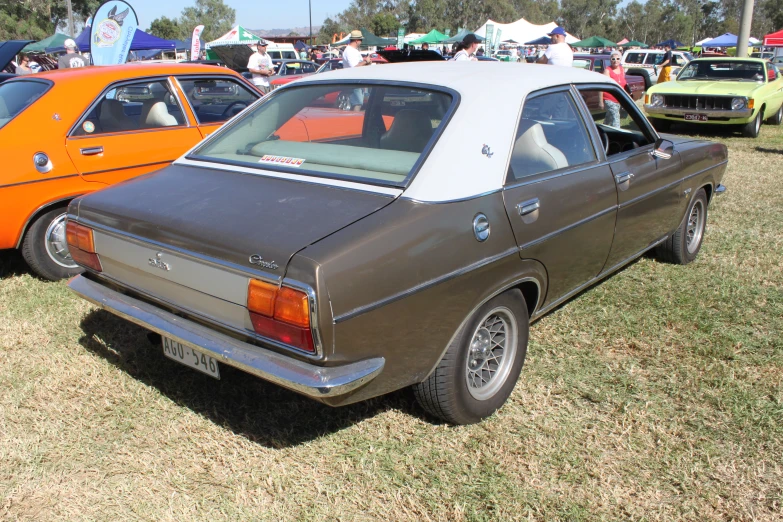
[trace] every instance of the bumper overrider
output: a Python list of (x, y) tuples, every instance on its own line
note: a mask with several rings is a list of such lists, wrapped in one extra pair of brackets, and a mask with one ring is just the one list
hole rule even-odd
[(84, 276), (76, 276), (68, 282), (69, 289), (86, 300), (122, 318), (172, 339), (196, 351), (212, 357), (220, 362), (315, 399), (328, 398), (348, 394), (375, 378), (383, 369), (386, 359), (378, 357), (344, 365), (331, 367), (318, 366), (246, 343), (109, 288)]

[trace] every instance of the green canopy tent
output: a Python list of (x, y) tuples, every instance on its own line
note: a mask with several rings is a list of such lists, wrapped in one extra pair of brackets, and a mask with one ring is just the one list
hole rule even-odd
[(613, 47), (617, 45), (616, 43), (608, 39), (597, 36), (592, 36), (592, 37), (570, 44), (573, 47), (581, 48), (602, 47)]
[(446, 35), (434, 29), (425, 35), (417, 39), (406, 42), (410, 45), (416, 45), (426, 43), (431, 44), (435, 44), (443, 42), (449, 39)]
[[(361, 47), (383, 47), (392, 45), (396, 45), (397, 41), (396, 39), (382, 38), (375, 35), (367, 29), (363, 28), (361, 30), (363, 37)], [(331, 44), (334, 47), (348, 44), (350, 40), (350, 34), (343, 39)]]
[(649, 47), (649, 46), (642, 42), (636, 41), (637, 40), (634, 40), (630, 41), (620, 45), (620, 46), (625, 48), (634, 47), (646, 48)]
[(61, 33), (57, 33), (40, 41), (29, 44), (22, 49), (22, 52), (27, 53), (44, 53), (47, 47), (64, 47), (64, 41), (72, 37)]
[[(466, 29), (463, 29), (453, 36), (445, 40), (443, 43), (452, 44), (457, 43), (462, 41), (466, 35), (470, 34), (473, 32)], [(483, 42), (485, 39), (478, 35), (476, 35), (479, 41)]]

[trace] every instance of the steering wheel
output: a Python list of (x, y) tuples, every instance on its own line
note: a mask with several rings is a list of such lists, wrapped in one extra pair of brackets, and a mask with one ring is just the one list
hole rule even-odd
[[(222, 117), (227, 118), (233, 117), (238, 114), (248, 106), (247, 103), (240, 101), (235, 101), (230, 103), (222, 113)], [(235, 106), (242, 106), (238, 110), (234, 110)]]
[(599, 126), (597, 126), (597, 128), (605, 153), (609, 154), (608, 153), (609, 149), (609, 140), (608, 136), (604, 130)]

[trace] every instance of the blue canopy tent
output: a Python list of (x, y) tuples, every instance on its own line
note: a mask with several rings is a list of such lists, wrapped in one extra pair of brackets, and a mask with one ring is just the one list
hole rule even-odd
[[(726, 33), (713, 39), (701, 43), (702, 48), (707, 47), (736, 47), (738, 43), (738, 36), (731, 33)], [(751, 47), (754, 45), (753, 42), (749, 41), (747, 46)]]
[[(134, 51), (149, 50), (172, 50), (176, 49), (176, 43), (172, 40), (167, 40), (156, 37), (138, 29), (136, 29), (130, 50)], [(81, 52), (89, 52), (90, 48), (90, 39), (91, 31), (88, 26), (74, 41)], [(46, 48), (46, 53), (51, 54), (64, 52), (64, 47), (54, 47)]]
[(548, 36), (543, 36), (539, 38), (531, 41), (525, 42), (524, 45), (548, 45), (552, 44), (552, 39)]
[(679, 47), (683, 47), (684, 45), (683, 43), (675, 39), (670, 39), (656, 44), (655, 46), (658, 47), (662, 47), (668, 45), (671, 49), (675, 49)]

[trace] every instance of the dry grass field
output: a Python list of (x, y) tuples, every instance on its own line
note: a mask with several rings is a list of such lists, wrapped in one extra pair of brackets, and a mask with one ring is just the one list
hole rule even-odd
[(220, 382), (167, 360), (145, 337), (145, 332), (71, 295), (64, 285), (33, 278), (15, 252), (0, 253), (0, 520), (372, 520), (783, 520), (783, 127), (765, 126), (757, 141), (718, 130), (712, 135), (730, 146), (730, 164), (724, 183), (730, 189), (710, 207), (707, 236), (698, 260), (687, 267), (667, 265), (647, 256), (533, 324), (527, 362), (509, 403), (488, 421), (468, 427), (450, 427), (426, 417), (409, 391), (334, 410), (224, 366)]

